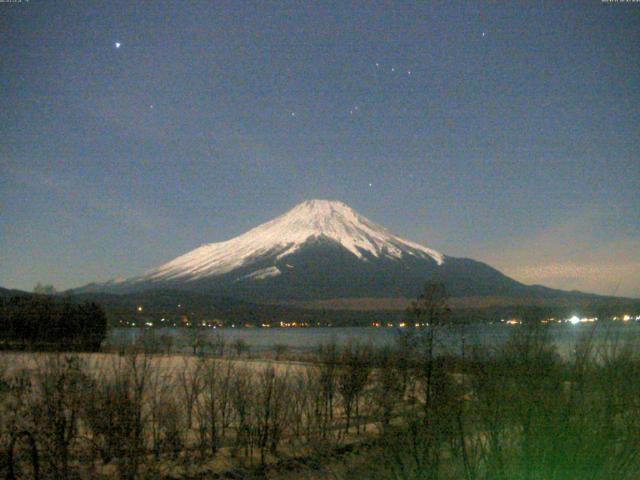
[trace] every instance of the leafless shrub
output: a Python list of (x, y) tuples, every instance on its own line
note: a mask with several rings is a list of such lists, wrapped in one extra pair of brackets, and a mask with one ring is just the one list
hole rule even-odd
[(249, 350), (249, 347), (247, 343), (242, 339), (238, 338), (233, 342), (232, 347), (238, 357), (242, 356), (245, 353)]
[[(34, 436), (29, 430), (22, 430), (11, 434), (7, 449), (6, 470), (6, 480), (16, 480), (16, 473), (17, 465), (20, 465), (20, 472), (18, 475), (31, 478), (38, 480), (40, 479), (40, 456), (37, 444)], [(30, 464), (31, 469), (24, 472), (26, 462), (16, 457), (18, 451), (28, 450), (29, 454)], [(26, 446), (21, 449), (18, 446), (21, 441), (26, 442)]]
[(159, 460), (161, 453), (168, 451), (173, 457), (177, 458), (184, 433), (184, 426), (181, 421), (182, 417), (177, 405), (176, 396), (176, 385), (174, 379), (174, 371), (166, 370), (160, 365), (156, 368), (151, 369), (149, 376), (146, 400), (148, 427), (150, 433), (152, 448), (155, 459)]
[(193, 425), (193, 414), (195, 403), (203, 388), (203, 382), (202, 375), (205, 365), (204, 361), (201, 357), (194, 362), (188, 357), (183, 357), (181, 366), (178, 372), (178, 383), (181, 393), (186, 416), (186, 427), (189, 431)]
[(159, 336), (158, 331), (152, 328), (142, 329), (139, 335), (136, 339), (134, 349), (140, 352), (143, 352), (148, 354), (152, 354), (161, 352), (163, 346), (160, 335)]
[(69, 464), (71, 459), (73, 443), (78, 438), (78, 421), (84, 401), (84, 394), (88, 381), (84, 366), (79, 356), (56, 355), (49, 355), (39, 364), (34, 376), (34, 384), (35, 394), (31, 414), (37, 427), (36, 435), (38, 443), (42, 445), (42, 450), (48, 468), (56, 478), (69, 479)]
[(374, 381), (371, 391), (370, 397), (374, 416), (380, 424), (380, 429), (383, 434), (387, 432), (390, 426), (391, 421), (397, 412), (402, 406), (403, 396), (408, 380), (403, 376), (397, 352), (388, 347), (381, 349), (378, 353), (375, 365)]
[(31, 410), (33, 396), (32, 375), (29, 371), (21, 369), (9, 374), (3, 361), (0, 367), (0, 427), (0, 474), (5, 475), (7, 479), (24, 478), (40, 478), (40, 450), (35, 439), (36, 426)]
[(159, 451), (169, 453), (174, 461), (177, 460), (185, 445), (185, 430), (181, 410), (173, 396), (166, 396), (163, 408), (159, 411), (158, 422), (158, 429), (159, 433), (158, 444)]
[(273, 347), (274, 355), (275, 353), (275, 358), (277, 361), (281, 360), (285, 356), (289, 349), (287, 345), (281, 344), (277, 344)]
[(287, 404), (289, 400), (289, 387), (287, 374), (278, 374), (273, 367), (269, 366), (259, 373), (256, 386), (257, 390), (254, 396), (254, 414), (258, 446), (260, 453), (260, 463), (264, 465), (267, 451), (275, 455), (288, 419)]
[(229, 424), (231, 404), (231, 382), (234, 375), (233, 363), (229, 362), (223, 363), (219, 361), (209, 359), (203, 364), (202, 375), (202, 389), (196, 405), (196, 413), (201, 451), (208, 450), (212, 457), (216, 455)]
[(187, 337), (187, 342), (191, 349), (192, 355), (196, 356), (203, 355), (209, 346), (207, 330), (198, 326), (194, 326), (186, 329), (185, 333)]
[(327, 427), (328, 417), (326, 404), (327, 400), (325, 379), (321, 368), (315, 367), (310, 367), (302, 374), (297, 386), (297, 390), (304, 392), (303, 402), (299, 402), (301, 428), (307, 443), (317, 449), (327, 444), (327, 437), (329, 432)]
[(225, 339), (223, 334), (219, 331), (218, 331), (215, 336), (212, 342), (212, 350), (214, 355), (220, 357), (224, 357), (226, 344), (227, 343)]
[(84, 407), (84, 419), (93, 441), (94, 446), (105, 463), (115, 460), (121, 477), (127, 479), (136, 478), (146, 446), (145, 436), (147, 424), (144, 407), (145, 395), (152, 368), (150, 362), (150, 358), (146, 355), (130, 354), (123, 359), (117, 359), (113, 365), (113, 371), (104, 374), (94, 382), (88, 393)]
[(159, 342), (162, 348), (163, 354), (167, 355), (171, 354), (173, 349), (174, 343), (174, 336), (166, 333), (159, 336)]
[(345, 424), (345, 433), (348, 433), (351, 425), (352, 416), (354, 411), (357, 418), (359, 416), (360, 400), (369, 379), (369, 375), (371, 370), (371, 360), (370, 349), (360, 344), (355, 344), (350, 342), (343, 347), (339, 361), (340, 365), (338, 370), (337, 379), (337, 383), (338, 391), (342, 399), (342, 403), (346, 419)]
[(251, 371), (246, 368), (239, 368), (236, 372), (236, 376), (232, 380), (230, 386), (230, 398), (235, 421), (235, 437), (232, 454), (237, 455), (242, 449), (246, 458), (252, 453), (252, 439), (251, 398), (253, 393), (252, 386), (253, 381)]
[(318, 419), (320, 434), (322, 438), (326, 438), (329, 430), (329, 426), (334, 417), (334, 399), (336, 394), (337, 384), (337, 372), (339, 357), (338, 347), (334, 341), (328, 344), (320, 346), (318, 350), (318, 371), (319, 397), (316, 406), (316, 414)]
[(289, 375), (288, 388), (292, 401), (288, 402), (290, 433), (292, 438), (292, 442), (296, 442), (300, 443), (305, 436), (306, 431), (305, 427), (308, 421), (309, 415), (312, 409), (312, 390), (314, 387), (313, 383), (309, 381), (309, 376), (301, 372), (297, 372)]

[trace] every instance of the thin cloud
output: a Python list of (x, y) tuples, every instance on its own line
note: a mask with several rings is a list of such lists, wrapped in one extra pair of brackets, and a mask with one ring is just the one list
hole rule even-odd
[[(107, 195), (97, 189), (92, 188), (68, 176), (55, 172), (47, 172), (36, 170), (28, 170), (16, 168), (10, 170), (16, 181), (35, 188), (40, 188), (44, 187), (51, 190), (56, 194), (66, 197), (73, 191), (74, 198), (82, 198), (82, 208), (89, 208), (108, 216), (124, 225), (150, 231), (158, 230), (168, 223), (168, 219), (154, 211), (128, 204), (118, 199), (117, 195)], [(75, 215), (69, 215), (69, 218), (75, 218)]]
[[(640, 239), (622, 234), (615, 228), (607, 228), (603, 233), (603, 226), (608, 226), (610, 216), (608, 212), (590, 210), (574, 217), (566, 223), (550, 227), (529, 238), (515, 238), (510, 245), (499, 245), (497, 249), (489, 247), (478, 257), (518, 280), (528, 284), (540, 284), (551, 287), (572, 290), (579, 290), (609, 295), (640, 297)], [(602, 239), (605, 234), (610, 235), (610, 239)]]

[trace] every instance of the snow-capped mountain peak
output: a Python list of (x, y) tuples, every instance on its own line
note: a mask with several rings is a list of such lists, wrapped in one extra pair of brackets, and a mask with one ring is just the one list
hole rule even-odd
[[(225, 306), (231, 298), (261, 303), (266, 302), (353, 299), (358, 309), (370, 304), (368, 299), (403, 299), (416, 297), (425, 282), (434, 281), (444, 284), (452, 297), (481, 297), (543, 300), (561, 298), (579, 299), (584, 294), (563, 292), (540, 286), (527, 286), (505, 275), (488, 265), (471, 259), (450, 257), (413, 242), (401, 238), (364, 217), (342, 202), (322, 200), (311, 200), (302, 203), (280, 216), (230, 240), (204, 245), (138, 277), (85, 286), (74, 291), (78, 293), (100, 292), (136, 294), (148, 291), (203, 294), (212, 300), (223, 297)], [(242, 315), (253, 317), (253, 310), (244, 305)]]
[[(400, 259), (404, 254), (427, 259), (431, 259), (440, 265), (444, 262), (444, 256), (440, 253), (418, 244), (393, 235), (385, 228), (370, 221), (342, 202), (323, 200), (309, 200), (298, 205), (286, 213), (239, 236), (227, 241), (204, 245), (161, 266), (136, 279), (136, 281), (191, 280), (228, 273), (237, 268), (249, 266), (253, 260), (268, 255), (273, 255), (275, 261), (295, 252), (311, 239), (324, 238), (337, 243), (360, 259), (366, 260), (367, 256), (395, 258)], [(278, 275), (282, 272), (276, 266), (255, 272), (253, 278), (263, 278)]]

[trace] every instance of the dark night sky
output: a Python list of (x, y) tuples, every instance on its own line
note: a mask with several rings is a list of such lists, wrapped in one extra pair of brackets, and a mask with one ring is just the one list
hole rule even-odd
[(0, 286), (30, 289), (39, 281), (64, 289), (93, 281), (137, 274), (204, 243), (228, 239), (311, 198), (339, 199), (400, 235), (448, 254), (483, 260), (519, 280), (556, 287), (640, 297), (640, 3), (564, 2), (522, 2), (461, 3), (449, 2), (159, 2), (59, 2), (0, 3)]

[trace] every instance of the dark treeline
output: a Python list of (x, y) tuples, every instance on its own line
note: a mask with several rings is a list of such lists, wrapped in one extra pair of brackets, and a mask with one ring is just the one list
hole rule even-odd
[(101, 307), (94, 302), (76, 303), (46, 295), (24, 295), (0, 299), (0, 345), (6, 349), (44, 349), (98, 351), (106, 335), (107, 327), (107, 319)]
[[(205, 305), (186, 303), (168, 306), (138, 299), (116, 299), (110, 298), (97, 301), (105, 309), (111, 326), (116, 327), (126, 327), (127, 323), (134, 322), (138, 327), (145, 322), (153, 322), (154, 326), (161, 327), (174, 324), (179, 327), (184, 326), (184, 320), (188, 319), (191, 325), (199, 325), (203, 322), (214, 322), (222, 326), (243, 326), (248, 325), (259, 327), (265, 322), (276, 328), (281, 321), (287, 323), (295, 322), (312, 327), (316, 326), (349, 327), (369, 327), (375, 324), (385, 325), (390, 323), (396, 326), (407, 319), (404, 311), (383, 310), (377, 311), (306, 309), (275, 305), (263, 305), (242, 303), (227, 299), (226, 310), (217, 309), (210, 304)], [(528, 306), (513, 306), (452, 309), (450, 316), (451, 323), (481, 324), (497, 323), (502, 319), (518, 319), (524, 321), (542, 321), (551, 318), (564, 320), (577, 314), (582, 317), (596, 317), (607, 320), (612, 317), (640, 311), (640, 305), (612, 305), (598, 306), (566, 306), (550, 307)], [(143, 311), (136, 310), (139, 305), (144, 305)], [(162, 318), (166, 319), (162, 324), (158, 321)]]
[[(156, 327), (195, 325), (211, 322), (223, 326), (260, 326), (266, 323), (276, 328), (281, 322), (302, 324), (309, 326), (370, 326), (374, 324), (385, 325), (389, 323), (396, 325), (406, 320), (406, 313), (402, 310), (360, 310), (316, 308), (304, 308), (293, 305), (260, 304), (236, 298), (218, 297), (199, 293), (171, 290), (153, 290), (141, 293), (120, 295), (95, 293), (73, 294), (64, 297), (65, 301), (76, 304), (91, 302), (98, 304), (104, 311), (110, 327), (140, 326), (150, 321)], [(449, 315), (450, 323), (474, 323), (481, 324), (498, 322), (502, 319), (515, 318), (524, 321), (539, 321), (551, 318), (565, 319), (575, 315), (605, 319), (640, 312), (640, 301), (630, 299), (594, 298), (588, 302), (577, 297), (572, 301), (567, 301), (560, 305), (490, 305), (468, 307), (458, 301), (451, 302), (454, 306)], [(0, 298), (19, 296), (26, 297), (33, 294), (0, 289)], [(52, 287), (36, 286), (38, 292), (55, 293)]]
[[(259, 304), (237, 298), (219, 297), (199, 293), (171, 290), (154, 290), (145, 292), (119, 295), (88, 293), (71, 296), (72, 302), (94, 301), (104, 309), (111, 326), (118, 327), (134, 322), (137, 327), (146, 322), (153, 322), (154, 326), (184, 325), (186, 321), (196, 326), (204, 322), (214, 322), (227, 326), (260, 325), (264, 323), (277, 327), (281, 321), (288, 323), (295, 322), (315, 326), (369, 326), (373, 323), (399, 323), (405, 320), (405, 312), (401, 310), (369, 310), (329, 309), (321, 307), (305, 308), (294, 305)], [(536, 321), (552, 318), (568, 318), (574, 315), (606, 318), (640, 311), (640, 301), (627, 299), (613, 299), (603, 298), (586, 301), (578, 297), (561, 305), (515, 305), (493, 306), (489, 303), (484, 306), (466, 307), (460, 304), (450, 312), (449, 319), (455, 323), (489, 323), (511, 318)], [(159, 323), (163, 317), (165, 322)]]

